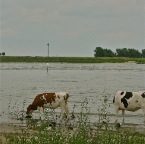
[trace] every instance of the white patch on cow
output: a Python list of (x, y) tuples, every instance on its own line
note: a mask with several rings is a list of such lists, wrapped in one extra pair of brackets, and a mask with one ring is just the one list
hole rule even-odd
[(56, 97), (57, 95), (61, 96), (59, 97), (67, 95), (67, 92), (57, 92), (55, 93)]
[(41, 98), (41, 100), (45, 101), (46, 104), (47, 102), (47, 101), (45, 97), (45, 96), (44, 94)]
[(44, 104), (45, 109), (46, 108), (49, 108), (54, 109), (59, 107), (60, 105), (60, 101), (57, 100), (59, 99), (55, 99), (55, 102)]
[(46, 100), (45, 95), (42, 96), (44, 100)]

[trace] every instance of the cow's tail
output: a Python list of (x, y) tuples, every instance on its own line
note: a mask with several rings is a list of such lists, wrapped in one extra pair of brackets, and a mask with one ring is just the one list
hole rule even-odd
[(113, 102), (114, 104), (115, 102), (115, 97), (114, 95)]
[(117, 90), (113, 98), (113, 105), (115, 102), (115, 96), (117, 95), (118, 91), (119, 90)]
[(67, 103), (68, 99), (70, 96), (67, 92), (66, 95), (64, 97), (65, 103)]

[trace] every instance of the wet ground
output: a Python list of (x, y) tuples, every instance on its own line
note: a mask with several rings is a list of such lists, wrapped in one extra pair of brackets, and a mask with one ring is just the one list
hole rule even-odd
[[(91, 122), (98, 122), (99, 118), (99, 113), (103, 112), (107, 113), (107, 118), (109, 118), (109, 122), (112, 123), (114, 122), (114, 108), (112, 104), (112, 100), (114, 95), (117, 90), (136, 91), (145, 90), (145, 65), (131, 64), (107, 64), (109, 63), (101, 64), (77, 64), (55, 63), (50, 63), (48, 66), (48, 73), (47, 70), (47, 64), (43, 63), (1, 63), (0, 72), (0, 95), (0, 123), (21, 123), (20, 118), (23, 117), (27, 107), (33, 100), (36, 95), (40, 93), (47, 92), (56, 92), (65, 91), (70, 93), (69, 106), (70, 112), (74, 111), (75, 115), (79, 115), (80, 112), (86, 112)], [(125, 121), (129, 124), (143, 124), (144, 117), (142, 111), (140, 110), (133, 113), (131, 112), (126, 112)], [(104, 97), (107, 97), (107, 104), (103, 104)], [(33, 114), (33, 118), (38, 118), (37, 112)], [(59, 114), (60, 110), (58, 109), (55, 111)], [(100, 108), (105, 107), (103, 111)], [(119, 117), (119, 121), (121, 122), (121, 117)]]

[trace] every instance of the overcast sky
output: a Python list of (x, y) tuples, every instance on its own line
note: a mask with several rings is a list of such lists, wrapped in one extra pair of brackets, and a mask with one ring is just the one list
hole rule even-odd
[(4, 52), (8, 55), (15, 56), (48, 56), (48, 48), (47, 43), (49, 43), (50, 52), (50, 56), (87, 56), (89, 57), (94, 56), (94, 51), (97, 46), (110, 49), (114, 52), (116, 48), (132, 48), (140, 50), (145, 49), (145, 0), (0, 0), (0, 52)]

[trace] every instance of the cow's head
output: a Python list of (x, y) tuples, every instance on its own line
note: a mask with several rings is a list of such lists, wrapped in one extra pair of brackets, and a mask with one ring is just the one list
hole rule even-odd
[(26, 114), (29, 115), (35, 110), (36, 110), (34, 106), (33, 105), (29, 105), (27, 108)]

